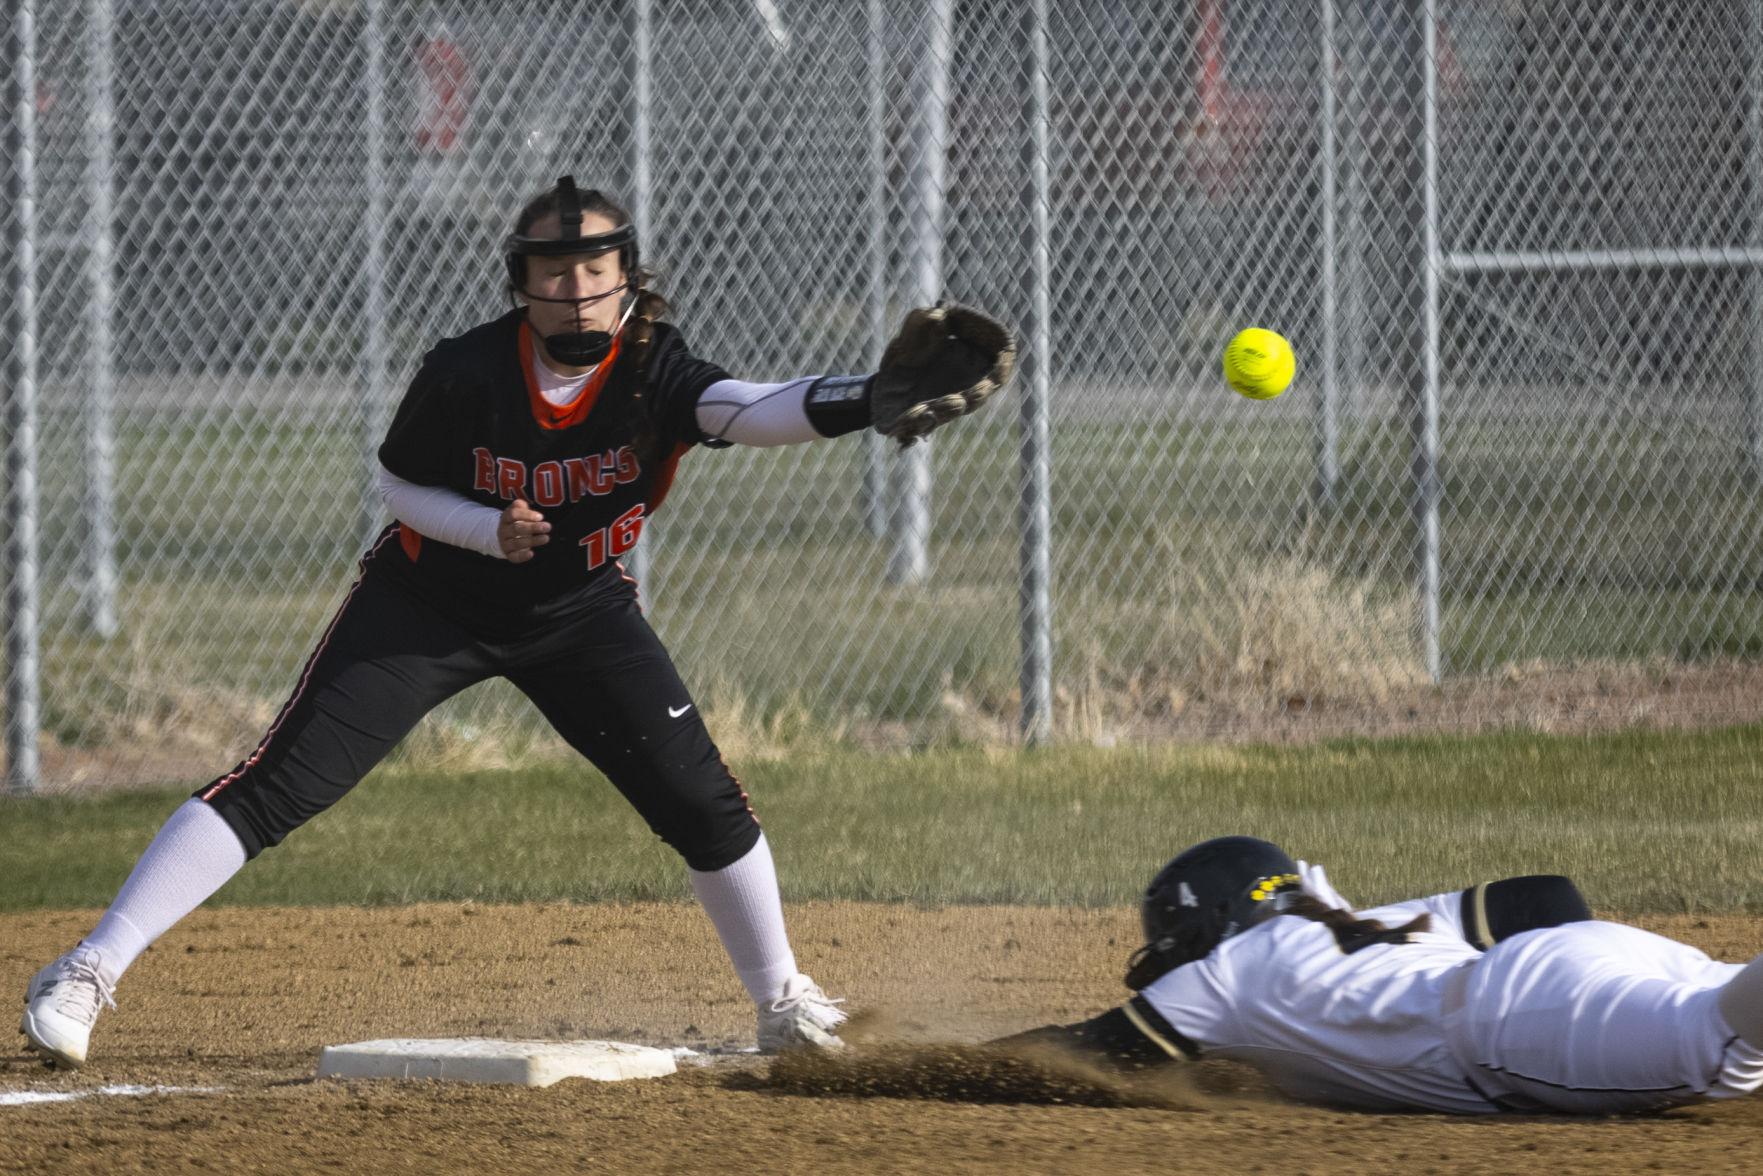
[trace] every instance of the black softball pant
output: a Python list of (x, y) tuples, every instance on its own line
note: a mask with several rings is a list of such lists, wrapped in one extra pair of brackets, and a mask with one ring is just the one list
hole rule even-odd
[(518, 640), (485, 642), (371, 569), (358, 580), (305, 666), (293, 694), (257, 748), (235, 768), (197, 791), (235, 830), (251, 858), (342, 798), (431, 710), (451, 695), (492, 676), (504, 676), (529, 697), (562, 737), (606, 775), (652, 828), (697, 871), (717, 870), (743, 857), (759, 839), (759, 827), (741, 787), (726, 767), (677, 671), (631, 594), (617, 593), (600, 608)]

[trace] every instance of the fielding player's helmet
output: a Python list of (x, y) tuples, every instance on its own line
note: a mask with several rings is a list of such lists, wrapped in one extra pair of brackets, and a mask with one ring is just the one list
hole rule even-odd
[[(578, 308), (605, 297), (619, 295), (626, 305), (619, 321), (621, 328), (635, 304), (639, 256), (635, 226), (627, 221), (606, 232), (584, 236), (581, 231), (584, 198), (570, 175), (559, 177), (554, 193), (561, 234), (555, 238), (534, 237), (516, 230), (504, 242), (505, 261), (511, 292), (529, 300), (570, 304)], [(602, 295), (573, 299), (543, 298), (526, 290), (528, 257), (607, 253), (617, 250), (625, 280), (621, 286)], [(579, 329), (579, 315), (577, 329), (545, 336), (546, 351), (558, 361), (576, 366), (591, 366), (603, 360), (610, 351), (613, 333)], [(611, 206), (611, 202), (592, 189), (585, 194), (590, 205)]]
[(1177, 966), (1205, 957), (1221, 942), (1245, 930), (1280, 907), (1279, 896), (1299, 890), (1298, 865), (1275, 844), (1245, 836), (1229, 836), (1196, 844), (1170, 861), (1153, 879), (1140, 902), (1145, 942), (1130, 962), (1125, 983), (1136, 992)]

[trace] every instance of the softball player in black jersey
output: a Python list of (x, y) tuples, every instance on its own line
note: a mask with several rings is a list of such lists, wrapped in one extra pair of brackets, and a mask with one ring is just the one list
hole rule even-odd
[(564, 179), (523, 208), (505, 248), (515, 310), (434, 347), (423, 360), (380, 449), (380, 489), (394, 521), (369, 548), (356, 579), (265, 737), (235, 768), (200, 789), (162, 828), (93, 932), (30, 981), (22, 1029), (32, 1046), (61, 1065), (82, 1065), (96, 1018), (125, 969), (156, 939), (252, 859), (345, 795), (430, 709), (468, 686), (499, 675), (523, 691), (566, 741), (599, 769), (685, 862), (691, 883), (756, 1005), (760, 1048), (834, 1047), (843, 1013), (796, 965), (787, 940), (771, 853), (740, 785), (728, 770), (619, 563), (665, 498), (682, 456), (695, 446), (776, 445), (830, 437), (872, 426), (906, 444), (980, 404), (1009, 378), (1015, 348), (1006, 328), (968, 307), (914, 310), (872, 375), (747, 384), (692, 354), (646, 282), (629, 216), (610, 200)]

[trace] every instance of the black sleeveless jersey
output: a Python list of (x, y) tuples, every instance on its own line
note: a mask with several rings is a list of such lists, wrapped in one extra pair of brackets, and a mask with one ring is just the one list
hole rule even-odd
[(630, 549), (669, 490), (679, 459), (691, 446), (707, 440), (696, 425), (696, 403), (705, 388), (729, 376), (721, 369), (691, 355), (677, 329), (657, 322), (641, 373), (630, 343), (622, 337), (572, 405), (559, 410), (541, 398), (533, 369), (533, 335), (518, 310), (439, 344), (426, 354), (379, 449), (379, 460), (391, 473), (413, 483), (450, 489), (497, 511), (523, 498), (551, 524), (550, 541), (520, 565), (426, 538), (400, 523), (398, 550), (373, 561), (433, 606), (471, 628), (511, 633), (593, 603), (606, 593), (629, 589), (618, 559)]

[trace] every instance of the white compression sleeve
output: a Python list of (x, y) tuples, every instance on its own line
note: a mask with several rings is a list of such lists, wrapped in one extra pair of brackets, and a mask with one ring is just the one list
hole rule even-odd
[(207, 803), (192, 797), (172, 814), (142, 855), (117, 896), (83, 944), (98, 951), (100, 972), (112, 986), (147, 947), (214, 893), (245, 864), (245, 849), (229, 824)]
[(491, 507), (483, 506), (450, 489), (416, 484), (400, 478), (382, 465), (378, 469), (377, 486), (383, 500), (393, 516), (425, 537), (496, 558), (507, 558), (496, 536), (502, 513)]
[(747, 446), (768, 447), (816, 440), (823, 436), (810, 421), (804, 404), (808, 388), (819, 377), (805, 377), (783, 383), (757, 384), (731, 379), (712, 384), (702, 393), (696, 407), (696, 420), (701, 430), (710, 437)]

